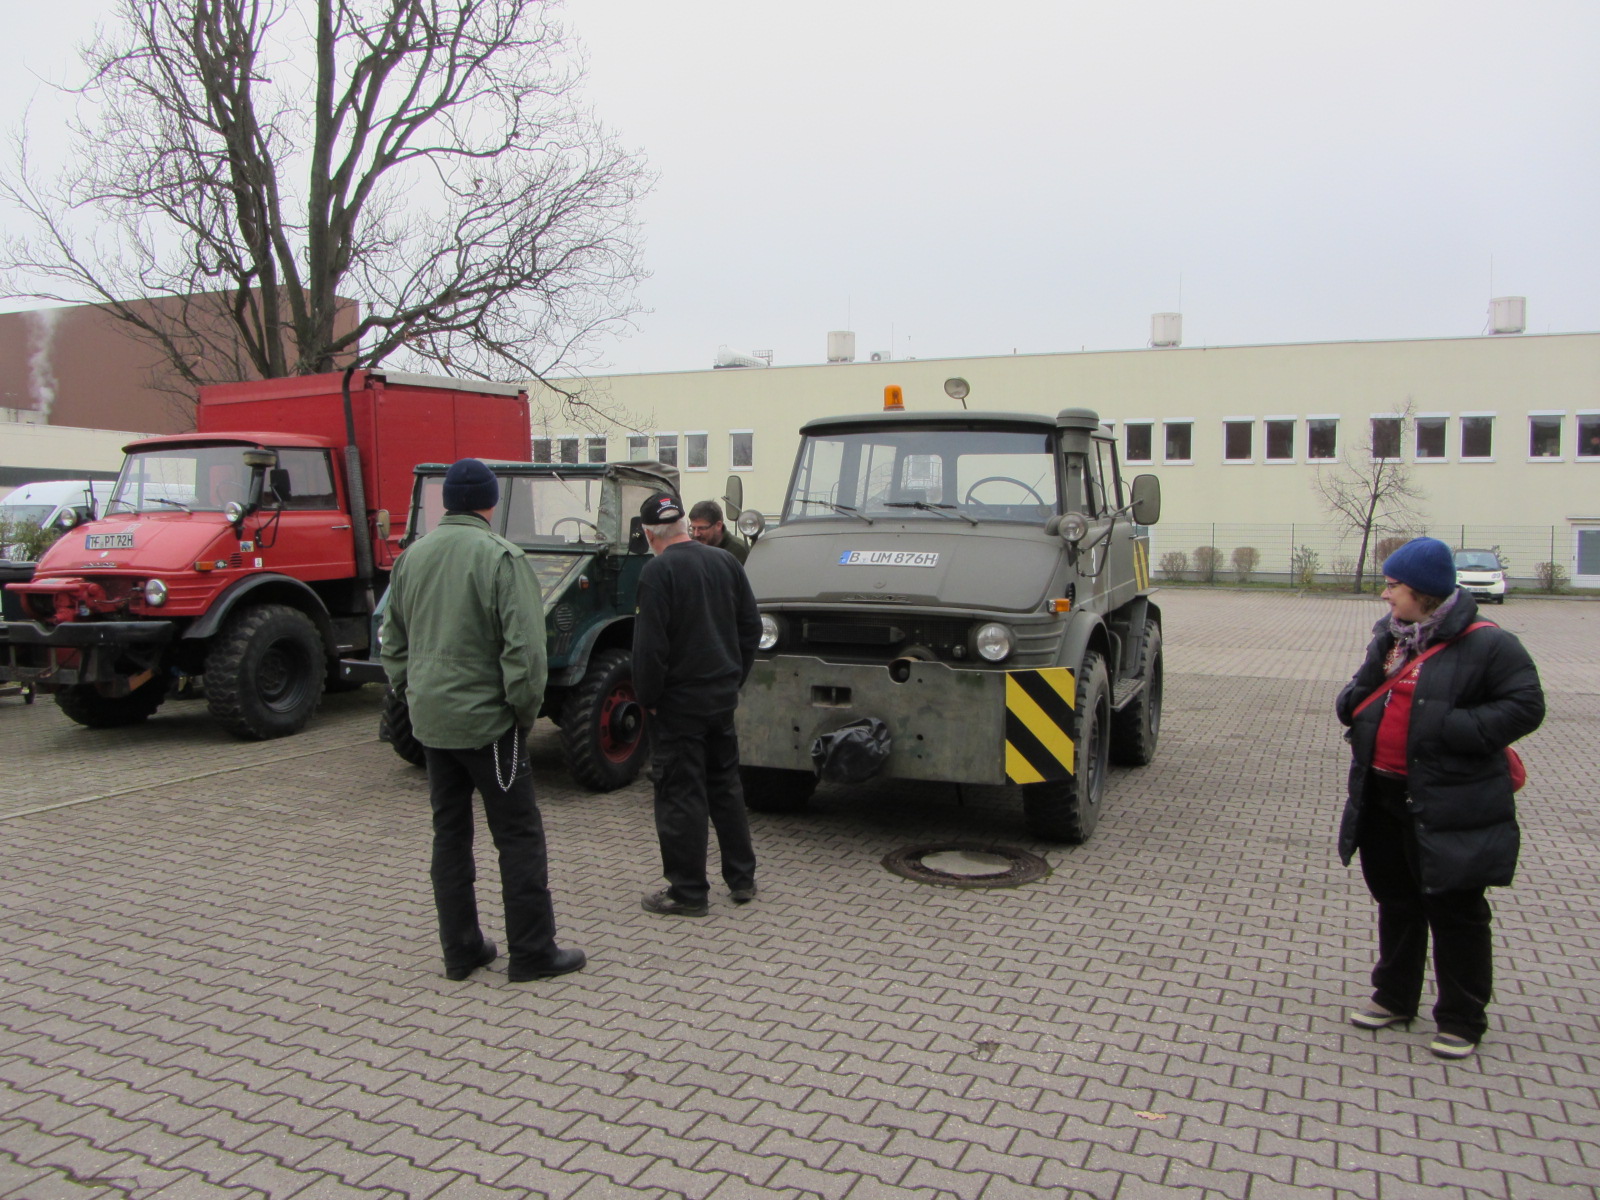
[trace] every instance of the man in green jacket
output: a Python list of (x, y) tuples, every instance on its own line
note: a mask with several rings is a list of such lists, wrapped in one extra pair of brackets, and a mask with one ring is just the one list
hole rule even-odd
[(400, 555), (393, 572), (382, 634), (382, 661), (393, 688), (408, 704), (413, 732), (425, 751), (434, 829), (431, 871), (446, 977), (458, 981), (497, 958), (497, 949), (479, 927), (474, 882), (472, 793), (479, 791), (499, 857), (509, 954), (508, 978), (515, 983), (581, 970), (587, 960), (582, 950), (558, 948), (548, 885), (546, 843), (526, 752), (526, 737), (538, 714), (547, 674), (543, 612), (537, 581), (520, 548), (491, 531), (488, 520), (498, 502), (498, 479), (480, 459), (462, 459), (450, 467), (443, 482), (444, 516), (437, 527)]

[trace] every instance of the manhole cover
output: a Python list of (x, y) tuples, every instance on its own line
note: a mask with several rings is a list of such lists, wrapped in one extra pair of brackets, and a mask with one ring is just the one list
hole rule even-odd
[(894, 851), (884, 857), (881, 864), (893, 873), (916, 882), (962, 888), (988, 888), (1013, 887), (1040, 879), (1050, 874), (1051, 868), (1043, 858), (1025, 851), (1005, 846), (982, 846), (967, 844), (936, 844), (910, 847)]

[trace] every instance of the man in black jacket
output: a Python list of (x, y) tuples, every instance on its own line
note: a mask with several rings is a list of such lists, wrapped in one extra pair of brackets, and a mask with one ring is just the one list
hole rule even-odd
[(641, 506), (641, 523), (654, 556), (640, 575), (633, 655), (634, 688), (639, 701), (648, 712), (655, 783), (655, 816), (667, 888), (644, 897), (643, 908), (656, 914), (701, 917), (708, 913), (707, 844), (710, 825), (716, 829), (724, 879), (736, 904), (756, 898), (755, 861), (740, 782), (734, 716), (739, 688), (753, 666), (761, 622), (751, 588), (736, 558), (690, 538), (683, 507), (677, 499), (660, 493)]

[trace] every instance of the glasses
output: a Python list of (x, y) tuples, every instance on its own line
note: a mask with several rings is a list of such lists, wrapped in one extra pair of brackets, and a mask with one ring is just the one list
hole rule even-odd
[(691, 532), (697, 534), (710, 532), (715, 526), (712, 524), (699, 524), (691, 523), (690, 528)]
[(1383, 591), (1387, 592), (1406, 586), (1397, 581), (1385, 579)]

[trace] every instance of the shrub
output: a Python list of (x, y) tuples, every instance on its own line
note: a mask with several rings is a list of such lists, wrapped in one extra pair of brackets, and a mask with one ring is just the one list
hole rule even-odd
[(1540, 562), (1534, 566), (1535, 577), (1542, 591), (1553, 593), (1561, 590), (1568, 582), (1568, 577), (1566, 571), (1559, 563), (1551, 562)]
[(1356, 571), (1356, 562), (1354, 558), (1347, 555), (1342, 555), (1331, 560), (1329, 564), (1328, 571), (1340, 584), (1353, 585)]
[(1194, 566), (1200, 581), (1207, 583), (1214, 583), (1222, 563), (1222, 554), (1216, 547), (1208, 545), (1195, 548), (1193, 558)]
[(1232, 565), (1238, 583), (1248, 583), (1259, 564), (1260, 558), (1259, 551), (1253, 547), (1244, 546), (1235, 548), (1232, 553)]
[(1304, 588), (1313, 585), (1320, 565), (1320, 555), (1311, 547), (1302, 545), (1296, 548), (1291, 559), (1291, 580)]
[(1159, 568), (1168, 581), (1180, 581), (1184, 579), (1189, 569), (1189, 562), (1188, 555), (1182, 551), (1169, 551), (1163, 555), (1160, 561)]

